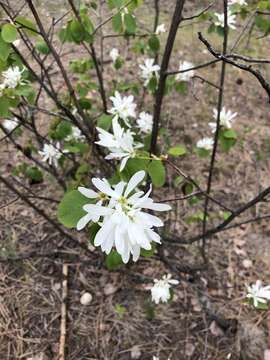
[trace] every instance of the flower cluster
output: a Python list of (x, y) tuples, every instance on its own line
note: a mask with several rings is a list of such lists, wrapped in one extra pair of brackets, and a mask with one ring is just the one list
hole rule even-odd
[(58, 162), (61, 157), (63, 153), (67, 153), (69, 151), (65, 150), (60, 151), (60, 144), (58, 141), (55, 145), (51, 144), (44, 144), (43, 149), (39, 151), (39, 153), (42, 157), (42, 161), (47, 162), (50, 164), (48, 165), (53, 165), (56, 167), (58, 166)]
[[(136, 106), (133, 96), (121, 96), (119, 92), (116, 91), (114, 96), (110, 98), (113, 103), (113, 107), (108, 111), (113, 115), (112, 124), (112, 132), (107, 131), (97, 126), (98, 138), (97, 144), (108, 149), (109, 153), (105, 158), (106, 160), (110, 160), (114, 159), (121, 160), (120, 167), (120, 173), (125, 167), (127, 162), (130, 158), (134, 158), (137, 154), (137, 150), (143, 147), (142, 143), (135, 140), (135, 132), (130, 129), (131, 127), (130, 118), (136, 118)], [(141, 112), (136, 121), (136, 129), (142, 134), (148, 134), (151, 132), (153, 124), (153, 119), (152, 115), (146, 112)], [(127, 128), (127, 129), (123, 127), (119, 124), (122, 119)]]
[(136, 109), (136, 105), (134, 102), (134, 97), (131, 95), (127, 97), (128, 96), (121, 97), (120, 93), (117, 90), (114, 95), (114, 96), (110, 97), (111, 102), (112, 100), (113, 106), (109, 111), (113, 116), (117, 119), (121, 118), (125, 123), (128, 127), (130, 127), (129, 118), (135, 118), (136, 114), (135, 109)]
[(160, 35), (161, 33), (165, 33), (167, 30), (165, 26), (165, 24), (161, 24), (157, 26), (156, 29), (155, 33), (156, 35)]
[(117, 48), (112, 48), (109, 55), (110, 55), (110, 56), (112, 60), (114, 64), (120, 56), (119, 51)]
[(25, 83), (22, 78), (22, 73), (23, 73), (25, 69), (19, 70), (21, 69), (17, 66), (13, 67), (9, 67), (7, 70), (2, 72), (2, 77), (3, 75), (4, 80), (1, 85), (1, 92), (5, 88), (15, 89), (18, 85), (24, 85)]
[(251, 285), (252, 286), (247, 286), (247, 290), (248, 292), (246, 296), (246, 297), (252, 301), (255, 308), (259, 307), (260, 304), (266, 304), (269, 299), (270, 301), (270, 286), (266, 286), (264, 287), (262, 286), (262, 282), (259, 280), (257, 280), (256, 283)]
[[(230, 27), (232, 29), (236, 29), (236, 25), (235, 27), (236, 21), (236, 15), (232, 14), (230, 10), (228, 10), (227, 17), (227, 21), (228, 27)], [(214, 23), (216, 26), (220, 26), (220, 27), (224, 28), (224, 24), (225, 20), (224, 13), (215, 13), (215, 15), (216, 19)]]
[(154, 279), (154, 284), (151, 290), (152, 301), (156, 303), (157, 304), (160, 302), (168, 302), (169, 299), (170, 301), (171, 295), (170, 290), (172, 285), (178, 285), (180, 281), (172, 279), (172, 274), (167, 274), (169, 275), (164, 275), (161, 280)]
[(160, 69), (160, 66), (157, 64), (155, 64), (155, 59), (151, 58), (144, 60), (144, 64), (141, 64), (139, 65), (142, 71), (141, 74), (142, 79), (144, 79), (144, 86), (147, 86), (154, 75), (156, 78), (158, 78)]
[(19, 124), (16, 118), (11, 118), (13, 119), (6, 119), (3, 121), (3, 125), (6, 130), (10, 132), (12, 132)]
[(112, 124), (113, 134), (112, 134), (101, 128), (97, 127), (97, 131), (99, 132), (99, 140), (95, 143), (99, 145), (107, 148), (111, 152), (104, 158), (108, 160), (116, 159), (121, 160), (120, 169), (120, 173), (124, 169), (128, 159), (135, 157), (137, 149), (143, 147), (143, 144), (134, 141), (134, 136), (133, 138), (134, 133), (130, 131), (130, 129), (126, 130), (120, 126), (118, 121), (116, 117), (113, 117)]
[(92, 183), (99, 192), (83, 187), (77, 188), (82, 194), (96, 203), (84, 205), (83, 210), (87, 213), (77, 222), (77, 230), (81, 230), (91, 221), (99, 224), (100, 228), (95, 237), (94, 242), (95, 246), (101, 246), (102, 251), (109, 254), (114, 246), (121, 256), (124, 263), (128, 262), (131, 254), (133, 258), (133, 261), (137, 261), (140, 255), (140, 249), (151, 250), (151, 242), (161, 243), (160, 237), (152, 228), (163, 226), (163, 222), (157, 217), (141, 210), (143, 209), (159, 211), (167, 211), (171, 209), (170, 205), (158, 203), (155, 203), (150, 197), (151, 189), (145, 194), (141, 191), (135, 191), (138, 185), (142, 182), (145, 177), (145, 171), (137, 171), (131, 178), (127, 184), (122, 181), (112, 187), (106, 179), (93, 178)]
[(207, 137), (202, 139), (201, 139), (198, 141), (196, 145), (198, 149), (212, 150), (214, 143), (214, 139), (212, 138)]
[(194, 70), (188, 70), (194, 68), (194, 64), (188, 61), (181, 61), (179, 65), (179, 72), (175, 77), (177, 81), (182, 81), (187, 82), (191, 80), (195, 73)]
[[(227, 21), (228, 27), (234, 30), (235, 28), (236, 30), (236, 15), (234, 14), (233, 7), (235, 5), (243, 6), (247, 6), (248, 4), (246, 0), (229, 0), (228, 4)], [(224, 28), (225, 18), (224, 13), (218, 13), (216, 12), (214, 13), (215, 17), (214, 24), (217, 26)]]
[[(232, 128), (232, 125), (234, 120), (237, 115), (236, 111), (234, 114), (231, 110), (227, 111), (225, 107), (223, 107), (220, 113), (220, 127), (226, 130)], [(196, 147), (199, 149), (203, 149), (208, 151), (212, 150), (214, 143), (214, 139), (209, 137), (204, 137), (206, 138), (201, 139), (197, 142)], [(216, 132), (216, 120), (218, 115), (218, 113), (217, 109), (213, 109), (213, 117), (215, 121), (215, 122), (209, 122), (208, 124), (211, 129), (211, 132), (214, 133)]]
[[(220, 126), (226, 128), (226, 129), (230, 129), (234, 120), (237, 115), (236, 111), (234, 114), (231, 110), (226, 111), (226, 107), (223, 107), (220, 113)], [(209, 126), (211, 129), (212, 133), (215, 133), (216, 131), (216, 122), (209, 122)], [(218, 113), (217, 109), (213, 109), (213, 117), (216, 121), (218, 114)]]

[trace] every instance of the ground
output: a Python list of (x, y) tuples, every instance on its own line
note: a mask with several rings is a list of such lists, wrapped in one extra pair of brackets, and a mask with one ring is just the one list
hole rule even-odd
[[(175, 288), (175, 295), (171, 303), (155, 306), (151, 303), (149, 287), (153, 278), (159, 278), (170, 271), (156, 256), (145, 258), (116, 272), (108, 272), (99, 260), (99, 266), (93, 266), (84, 250), (64, 238), (48, 223), (1, 185), (0, 222), (1, 256), (15, 256), (35, 251), (36, 256), (22, 261), (4, 262), (0, 265), (0, 354), (2, 360), (25, 359), (57, 359), (59, 345), (62, 295), (62, 262), (69, 263), (68, 285), (67, 360), (119, 360), (136, 359), (149, 360), (158, 355), (161, 360), (204, 359), (239, 359), (240, 353), (243, 359), (263, 359), (263, 352), (270, 344), (270, 313), (256, 311), (243, 302), (247, 285), (261, 278), (266, 284), (270, 284), (270, 265), (269, 224), (267, 219), (255, 224), (249, 224), (220, 233), (209, 240), (207, 247), (209, 270), (188, 274), (177, 274), (181, 284)], [(235, 127), (239, 135), (238, 143), (228, 155), (219, 154), (214, 176), (214, 194), (229, 207), (236, 208), (253, 197), (262, 189), (269, 185), (269, 159), (270, 149), (269, 104), (265, 94), (254, 78), (238, 69), (227, 67), (225, 106), (238, 113)], [(189, 85), (188, 94), (175, 94), (165, 99), (163, 117), (170, 124), (169, 131), (172, 144), (185, 143), (190, 151), (197, 140), (209, 133), (208, 123), (212, 117), (212, 110), (217, 101), (217, 90), (197, 79)], [(197, 35), (200, 24), (180, 28), (171, 65), (171, 70), (177, 69), (179, 60), (183, 58), (199, 64), (211, 58), (199, 41)], [(187, 225), (184, 219), (193, 212), (197, 212), (202, 206), (190, 208), (189, 203), (180, 203), (168, 220), (178, 237), (188, 237), (199, 232), (200, 224)], [(197, 244), (190, 246), (164, 243), (165, 255), (169, 260), (172, 251), (181, 264), (198, 265), (199, 253)], [(207, 175), (208, 159), (201, 160), (193, 153), (177, 163), (185, 172), (193, 175), (204, 187)], [(253, 39), (250, 44), (245, 37), (238, 47), (236, 52), (269, 59), (269, 38)], [(10, 145), (1, 142), (0, 173), (9, 173), (12, 166), (19, 156)], [(33, 191), (41, 196), (50, 193), (58, 200), (62, 193), (48, 178), (45, 184), (33, 185)], [(219, 77), (219, 64), (200, 71), (200, 75), (217, 84)], [(164, 192), (154, 194), (163, 200), (177, 191), (172, 185), (175, 175), (170, 173)], [(268, 205), (267, 201), (249, 211), (241, 220), (266, 212)], [(92, 293), (93, 299), (89, 306), (80, 304), (80, 296), (86, 292)], [(162, 2), (161, 20), (168, 24), (170, 8)], [(40, 199), (39, 204), (51, 214), (55, 214), (56, 204), (48, 204)], [(45, 253), (53, 249), (60, 249), (61, 253), (52, 258), (36, 255)], [(86, 235), (74, 231), (73, 235), (83, 244), (87, 241)], [(131, 76), (136, 75), (137, 67), (131, 62), (126, 65)], [(93, 258), (102, 260), (100, 251), (91, 248)], [(210, 36), (215, 46), (221, 47), (221, 38)], [(145, 100), (145, 106), (151, 112), (152, 105), (150, 98)], [(270, 78), (269, 68), (260, 65), (261, 70)], [(231, 33), (230, 46), (234, 43), (238, 33)], [(149, 20), (143, 10), (142, 24), (148, 24)], [(188, 10), (192, 13), (199, 8), (191, 4)], [(220, 319), (228, 320), (222, 330)], [(109, 76), (115, 76), (112, 69), (107, 69)], [(149, 8), (151, 4), (147, 2), (145, 6)]]

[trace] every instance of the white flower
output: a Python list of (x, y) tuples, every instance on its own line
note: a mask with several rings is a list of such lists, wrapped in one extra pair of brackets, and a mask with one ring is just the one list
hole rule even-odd
[(231, 6), (231, 5), (238, 4), (242, 6), (247, 5), (249, 4), (245, 1), (247, 0), (229, 0), (228, 5)]
[(16, 40), (12, 43), (15, 47), (19, 47), (21, 42), (21, 41), (22, 40), (18, 39)]
[(10, 132), (14, 130), (18, 125), (18, 122), (16, 118), (12, 118), (14, 119), (6, 119), (3, 121), (3, 125), (6, 130)]
[(43, 158), (42, 157), (42, 161), (47, 162), (48, 160), (49, 165), (54, 165), (56, 168), (58, 165), (58, 161), (62, 155), (62, 153), (64, 153), (68, 152), (68, 150), (64, 150), (60, 151), (60, 143), (56, 143), (56, 145), (48, 144), (44, 144), (43, 148), (39, 153)]
[(113, 63), (115, 63), (117, 59), (118, 59), (120, 55), (118, 49), (116, 48), (112, 48), (109, 55), (110, 55), (111, 59), (112, 59)]
[(206, 138), (208, 137), (204, 138), (198, 141), (196, 145), (198, 147), (196, 148), (201, 148), (207, 150), (211, 150), (213, 148), (214, 142), (213, 138)]
[(140, 132), (148, 134), (149, 133), (152, 131), (153, 121), (153, 116), (150, 114), (145, 112), (141, 112), (139, 115), (139, 117), (136, 122), (140, 130)]
[(134, 102), (134, 97), (131, 95), (127, 97), (125, 95), (123, 98), (117, 90), (114, 95), (114, 96), (110, 97), (110, 99), (113, 103), (113, 107), (109, 110), (109, 113), (113, 114), (117, 119), (120, 118), (124, 121), (127, 126), (130, 127), (130, 125), (128, 121), (128, 118), (134, 118), (136, 117), (135, 108), (136, 110), (136, 105)]
[(149, 82), (153, 76), (154, 74), (157, 78), (158, 77), (158, 73), (160, 69), (160, 66), (156, 64), (154, 64), (155, 60), (156, 59), (150, 58), (144, 60), (144, 64), (140, 64), (139, 67), (140, 67), (142, 71), (141, 76), (145, 81), (144, 82), (144, 86), (147, 86)]
[(18, 66), (14, 66), (16, 67), (9, 67), (6, 71), (2, 72), (2, 76), (4, 77), (4, 81), (3, 83), (5, 87), (14, 89), (15, 87), (16, 89), (17, 85), (24, 84), (24, 83), (22, 80), (22, 74), (25, 69), (21, 70), (20, 70)]
[(171, 285), (176, 285), (180, 283), (178, 282), (180, 281), (171, 279), (171, 274), (167, 274), (169, 275), (164, 275), (161, 280), (154, 279), (154, 284), (151, 290), (152, 301), (154, 301), (157, 305), (160, 301), (163, 302), (167, 302), (170, 298), (170, 291)]
[[(236, 24), (236, 15), (233, 15), (229, 10), (227, 14), (227, 19), (228, 27), (233, 28), (231, 29), (236, 29), (235, 22)], [(219, 13), (215, 12), (214, 14), (216, 17), (217, 18), (214, 23), (217, 27), (218, 26), (224, 27), (224, 13)]]
[(77, 140), (79, 141), (84, 139), (84, 136), (81, 131), (78, 127), (72, 126), (71, 134), (70, 134), (66, 137), (66, 141)]
[(270, 286), (266, 286), (264, 287), (262, 286), (262, 282), (259, 280), (257, 280), (256, 283), (250, 286), (247, 286), (248, 293), (246, 297), (253, 300), (253, 303), (255, 307), (258, 307), (259, 303), (262, 303), (264, 304), (268, 301), (266, 300), (270, 300)]
[(143, 144), (134, 142), (133, 134), (130, 130), (126, 130), (120, 126), (116, 117), (112, 121), (113, 134), (110, 133), (101, 128), (97, 127), (99, 137), (99, 141), (95, 142), (99, 145), (108, 148), (111, 153), (104, 158), (108, 160), (115, 159), (121, 159), (120, 172), (123, 170), (129, 158), (135, 157), (137, 149), (143, 147)]
[(156, 35), (160, 35), (161, 33), (165, 33), (167, 31), (165, 25), (166, 24), (161, 24), (157, 26), (156, 29), (155, 33)]
[[(93, 178), (92, 183), (98, 189), (100, 193), (95, 192), (89, 189), (81, 188), (79, 191), (87, 195), (91, 198), (101, 199), (98, 204), (87, 204), (82, 207), (87, 213), (84, 217), (80, 219), (77, 225), (77, 229), (80, 230), (86, 226), (89, 221), (97, 222), (103, 216), (103, 220), (99, 222), (101, 228), (97, 233), (94, 242), (95, 246), (101, 246), (102, 251), (109, 254), (114, 246), (121, 256), (124, 263), (128, 263), (131, 253), (134, 261), (138, 260), (141, 248), (150, 250), (152, 241), (160, 244), (160, 236), (152, 228), (163, 226), (163, 222), (157, 217), (141, 210), (146, 209), (160, 211), (167, 211), (171, 209), (170, 205), (158, 203), (155, 203), (149, 196), (151, 192), (151, 187), (145, 195), (143, 191), (134, 192), (137, 186), (141, 183), (145, 176), (145, 171), (137, 171), (131, 178), (127, 184), (121, 180), (117, 185), (112, 186), (104, 179)], [(103, 201), (103, 206), (100, 205), (100, 201)], [(89, 190), (88, 195), (86, 190)]]
[[(232, 113), (231, 110), (226, 111), (226, 107), (223, 107), (220, 113), (220, 126), (222, 126), (225, 128), (230, 129), (234, 120), (234, 119), (237, 115), (237, 113)], [(209, 125), (212, 131), (212, 133), (215, 133), (216, 129), (216, 122), (210, 122)], [(217, 109), (213, 109), (213, 118), (216, 119), (217, 119), (218, 114)]]
[(176, 80), (179, 81), (184, 81), (188, 82), (194, 75), (194, 70), (192, 70), (186, 71), (186, 70), (190, 69), (194, 67), (194, 64), (188, 61), (181, 61), (179, 65), (179, 71), (185, 71), (176, 75)]

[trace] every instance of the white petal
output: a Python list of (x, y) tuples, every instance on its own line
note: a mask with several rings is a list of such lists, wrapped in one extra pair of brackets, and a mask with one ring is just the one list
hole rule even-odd
[(127, 197), (137, 186), (143, 180), (145, 176), (145, 171), (141, 170), (143, 171), (139, 171), (134, 174), (129, 181), (129, 182), (125, 191), (124, 196), (125, 197)]
[(120, 170), (119, 168), (120, 172), (123, 171), (124, 167), (125, 168), (127, 162), (130, 157), (131, 156), (126, 156), (128, 157), (123, 158), (120, 165)]
[(92, 181), (93, 185), (100, 191), (105, 194), (114, 198), (118, 198), (118, 197), (115, 191), (111, 189), (110, 185), (106, 183), (100, 179), (96, 178), (93, 178)]
[(78, 187), (78, 191), (83, 195), (88, 198), (96, 198), (98, 197), (98, 193), (90, 189), (83, 187)]
[(78, 222), (76, 227), (78, 231), (82, 230), (87, 224), (91, 219), (92, 215), (91, 217), (91, 214), (87, 214), (81, 218)]
[(107, 241), (106, 240), (109, 235), (113, 230), (113, 223), (109, 220), (102, 225), (100, 230), (97, 233), (95, 238), (94, 243), (95, 246), (99, 246), (103, 243)]
[(92, 215), (92, 214), (97, 215), (99, 214), (101, 216), (108, 215), (112, 214), (113, 210), (109, 208), (97, 205), (91, 204), (87, 204), (83, 206), (83, 208), (84, 210)]

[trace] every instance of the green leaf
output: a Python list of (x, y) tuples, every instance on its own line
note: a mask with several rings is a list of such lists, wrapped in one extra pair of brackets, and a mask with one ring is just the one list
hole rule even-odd
[(192, 183), (185, 183), (182, 188), (182, 190), (184, 194), (184, 195), (188, 195), (192, 193), (193, 191), (194, 186), (193, 185)]
[(141, 248), (140, 255), (144, 257), (150, 257), (154, 255), (156, 248), (156, 243), (152, 242), (151, 244), (151, 248), (150, 250), (146, 250)]
[(46, 55), (50, 53), (50, 50), (48, 46), (44, 40), (42, 40), (38, 41), (35, 45), (35, 46), (38, 52), (40, 52), (42, 54)]
[(85, 37), (85, 30), (81, 23), (79, 21), (74, 19), (74, 20), (71, 21), (69, 25), (69, 29), (71, 33), (72, 38), (75, 43), (79, 43), (83, 41)]
[(158, 53), (158, 52), (160, 48), (160, 42), (157, 36), (155, 35), (154, 35), (149, 38), (148, 43), (149, 47), (154, 54)]
[(180, 144), (173, 147), (168, 150), (168, 154), (175, 157), (182, 156), (186, 154), (186, 149), (184, 145)]
[(62, 199), (58, 207), (57, 215), (58, 221), (68, 228), (75, 228), (78, 222), (86, 213), (83, 209), (83, 205), (88, 204), (92, 201), (91, 200), (82, 195), (79, 191), (75, 190), (66, 193)]
[(17, 16), (15, 20), (16, 24), (20, 25), (28, 35), (33, 36), (37, 36), (38, 34), (36, 25), (30, 20), (24, 17), (20, 16)]
[(0, 98), (0, 117), (5, 117), (9, 115), (9, 110), (10, 104), (8, 98), (4, 96), (3, 96), (1, 97)]
[(25, 175), (32, 180), (32, 183), (41, 183), (43, 180), (43, 175), (41, 171), (35, 166), (30, 166), (32, 167), (28, 167), (25, 172)]
[(8, 58), (11, 51), (11, 46), (2, 39), (2, 37), (0, 37), (0, 59), (5, 62)]
[(235, 131), (232, 129), (227, 129), (223, 131), (223, 135), (225, 138), (232, 139), (237, 139), (237, 135)]
[(188, 88), (188, 84), (186, 82), (182, 81), (178, 82), (180, 81), (176, 81), (175, 84), (175, 89), (178, 93), (185, 94), (187, 93)]
[(108, 270), (115, 270), (119, 268), (123, 263), (121, 256), (114, 250), (112, 250), (109, 255), (106, 256), (105, 262), (105, 266), (106, 266)]
[(101, 227), (100, 226), (98, 223), (93, 223), (89, 226), (88, 231), (89, 239), (91, 244), (94, 245), (94, 240), (98, 231), (99, 231)]
[(113, 116), (104, 114), (98, 119), (97, 123), (97, 127), (101, 128), (107, 131), (111, 128), (112, 122), (112, 117)]
[(166, 180), (166, 171), (164, 166), (161, 160), (152, 160), (148, 167), (148, 172), (151, 178), (153, 185), (157, 187), (162, 187), (164, 184)]
[(4, 41), (8, 43), (11, 43), (15, 41), (17, 37), (17, 31), (16, 27), (12, 24), (5, 24), (4, 26), (3, 24), (1, 35)]
[(123, 32), (123, 27), (121, 14), (119, 12), (117, 15), (113, 16), (112, 21), (112, 26), (114, 31), (119, 33)]
[(210, 154), (210, 150), (209, 150), (202, 148), (197, 148), (199, 147), (196, 148), (196, 152), (200, 157), (204, 158), (209, 156)]
[(134, 34), (136, 31), (136, 20), (134, 16), (130, 14), (125, 14), (124, 17), (124, 22), (126, 30), (126, 32), (130, 34)]

